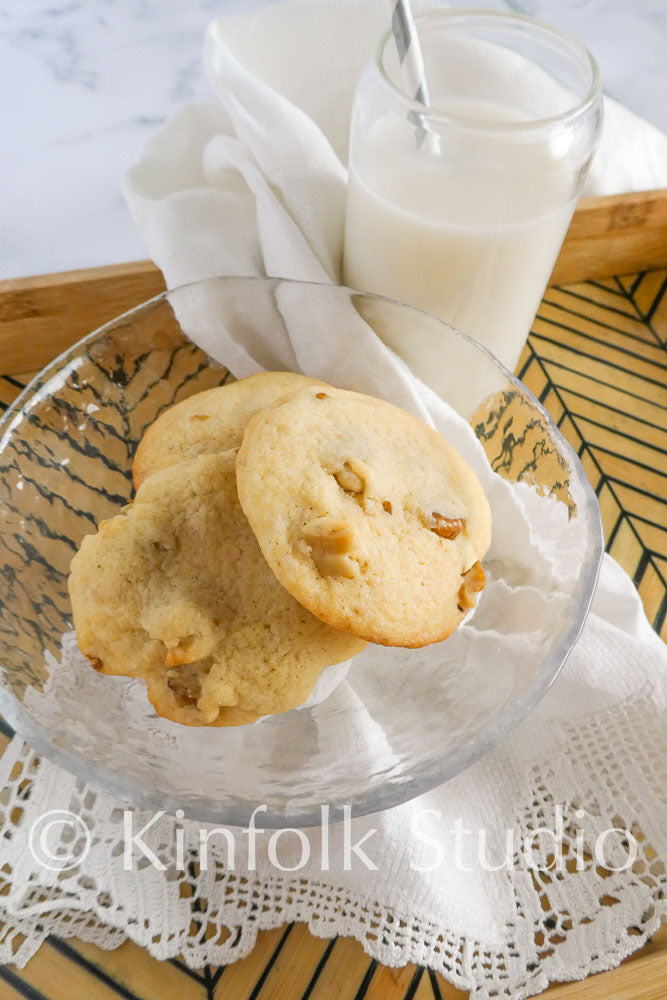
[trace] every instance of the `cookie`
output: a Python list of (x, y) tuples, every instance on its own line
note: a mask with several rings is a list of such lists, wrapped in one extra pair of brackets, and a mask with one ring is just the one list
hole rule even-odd
[(438, 433), (413, 416), (383, 400), (358, 393), (316, 386), (304, 388), (250, 419), (237, 457), (237, 485), (240, 502), (271, 569), (289, 592), (322, 621), (378, 644), (418, 647), (446, 638), (461, 620), (485, 582), (480, 562), (492, 538), (490, 508), (478, 479), (461, 457)]
[(325, 384), (299, 374), (290, 372), (262, 372), (194, 395), (185, 400), (166, 409), (146, 430), (135, 453), (132, 471), (135, 488), (155, 472), (181, 461), (196, 457), (201, 454), (220, 453), (240, 446), (245, 427), (251, 416), (283, 396), (311, 384)]
[(217, 455), (204, 455), (157, 472), (140, 487), (135, 500), (121, 514), (101, 524), (97, 534), (85, 537), (72, 563), (69, 584), (74, 623), (80, 649), (100, 672), (141, 678), (146, 682), (149, 699), (160, 716), (189, 725), (236, 725), (295, 707), (308, 698), (323, 667), (349, 659), (364, 647), (363, 641), (322, 623), (285, 591), (267, 565), (237, 499), (235, 476), (235, 450)]

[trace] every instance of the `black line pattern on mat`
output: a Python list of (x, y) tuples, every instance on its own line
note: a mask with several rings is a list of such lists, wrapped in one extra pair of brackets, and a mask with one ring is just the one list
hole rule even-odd
[(210, 994), (211, 1000), (213, 1000), (214, 993), (218, 983), (225, 971), (227, 967), (226, 965), (222, 965), (213, 973), (209, 990)]
[(14, 731), (13, 730), (2, 716), (0, 716), (0, 733), (8, 739), (12, 739), (14, 735)]
[(633, 282), (630, 291), (630, 295), (633, 296), (645, 277), (646, 273), (647, 272), (643, 271), (638, 273)]
[[(604, 430), (609, 430), (609, 424), (598, 421), (588, 416), (572, 411), (572, 415), (576, 416), (579, 420)], [(645, 439), (639, 438), (626, 432), (622, 431), (615, 427), (613, 430), (614, 435), (622, 437), (629, 441), (640, 445), (647, 446)], [(667, 448), (663, 448), (655, 444), (651, 444), (649, 447), (658, 452), (667, 456)], [(597, 404), (601, 406), (604, 404)]]
[(646, 326), (655, 338), (657, 344), (664, 348), (665, 346), (660, 336), (654, 327), (652, 321), (656, 311), (664, 295), (667, 284), (667, 275), (662, 283), (660, 288), (648, 311), (645, 315), (640, 308), (635, 298), (636, 293), (647, 272), (642, 272), (638, 277), (631, 287), (629, 292), (625, 289), (622, 283), (618, 277), (614, 279), (619, 289), (619, 293), (625, 297), (635, 310), (638, 317)]
[(142, 1000), (139, 996), (115, 980), (111, 976), (64, 941), (54, 937), (50, 937), (46, 939), (50, 946), (110, 988), (126, 1000)]
[[(667, 583), (654, 555), (643, 541), (634, 522), (632, 513), (625, 508), (615, 488), (616, 485), (629, 485), (606, 473), (595, 453), (597, 448), (589, 444), (579, 426), (577, 415), (569, 409), (560, 389), (551, 376), (546, 366), (554, 366), (559, 369), (567, 369), (567, 366), (544, 360), (539, 356), (532, 341), (535, 334), (532, 334), (529, 342), (530, 360), (538, 366), (546, 381), (550, 384), (555, 396), (563, 410), (564, 416), (569, 418), (582, 443), (579, 449), (580, 457), (586, 454), (594, 465), (599, 482), (593, 484), (597, 494), (605, 485), (619, 508), (620, 513), (614, 526), (612, 535), (607, 541), (606, 550), (610, 551), (622, 521), (627, 524), (646, 558), (642, 557), (635, 571), (634, 581), (636, 586), (640, 585), (649, 566), (653, 569), (663, 588), (667, 591)], [(662, 629), (665, 619), (665, 602), (662, 603), (652, 623), (658, 632)], [(595, 405), (599, 405), (595, 399), (580, 392), (579, 397)], [(636, 491), (650, 496), (664, 503), (664, 499), (632, 486)], [(586, 376), (590, 381), (606, 385), (602, 380)], [(608, 450), (608, 454), (617, 454), (621, 458), (627, 458), (621, 453), (615, 453)], [(646, 442), (648, 448), (653, 446)]]
[[(619, 315), (636, 322), (637, 321), (636, 310), (631, 308), (629, 312), (625, 309), (602, 302), (594, 297), (585, 295), (579, 291), (574, 291), (573, 287), (563, 286), (558, 286), (557, 291), (567, 296), (597, 307), (601, 310), (613, 313)], [(631, 338), (646, 343), (646, 341), (626, 330), (619, 328), (618, 331)], [(591, 321), (592, 317), (582, 313), (574, 313), (583, 319)], [(610, 293), (618, 295), (617, 289), (605, 289)], [(545, 295), (545, 301), (550, 301)], [(549, 294), (549, 288), (546, 293)]]
[(362, 1000), (366, 995), (379, 964), (377, 960), (372, 959), (367, 969), (361, 984), (355, 995), (354, 1000)]
[[(603, 379), (586, 373), (585, 375), (578, 369), (552, 359), (543, 359), (536, 354), (542, 366), (544, 363), (575, 375), (586, 378), (589, 381), (613, 390), (631, 398), (642, 402), (646, 402), (646, 396), (635, 393), (606, 381)], [(663, 410), (667, 410), (667, 406), (651, 401), (652, 405)], [(567, 348), (568, 352), (572, 348)]]
[(320, 959), (306, 988), (302, 996), (301, 1000), (308, 1000), (333, 950), (338, 938), (335, 937), (328, 942), (327, 946)]
[(23, 997), (27, 1000), (50, 1000), (45, 995), (33, 987), (5, 966), (0, 966), (0, 980), (4, 981)]
[[(587, 441), (587, 445), (594, 450), (606, 454), (615, 456), (641, 469), (649, 471), (655, 475), (667, 478), (667, 473), (661, 471), (653, 466), (640, 461), (628, 455), (623, 454), (596, 443), (590, 445)], [(662, 495), (652, 493), (652, 491), (633, 485), (632, 488), (638, 491), (662, 501)], [(617, 481), (626, 483), (627, 481), (618, 479)], [(643, 442), (648, 447), (654, 447)]]
[[(561, 393), (565, 393), (571, 395), (589, 402), (594, 402), (597, 407), (608, 410), (623, 417), (629, 417), (634, 421), (642, 424), (656, 430), (663, 431), (663, 427), (659, 425), (640, 417), (635, 414), (629, 414), (625, 411), (616, 407), (612, 406), (608, 403), (604, 403), (598, 400), (593, 400), (583, 393), (574, 390), (568, 387), (560, 389)], [(548, 385), (552, 389), (554, 384), (550, 381)], [(587, 418), (582, 415), (582, 419), (589, 419)], [(524, 367), (528, 368), (530, 362)]]
[[(553, 309), (567, 314), (594, 326), (609, 330), (633, 341), (639, 345), (654, 347), (649, 341), (621, 328), (591, 316), (577, 311), (545, 297), (542, 305), (548, 305)], [(563, 322), (559, 322), (540, 313), (539, 317), (541, 321), (555, 326), (559, 326), (568, 331), (590, 341), (650, 363), (656, 363), (644, 358), (640, 351), (610, 343), (602, 337), (596, 337), (580, 328), (571, 326)], [(637, 317), (625, 312), (621, 313), (628, 319), (638, 323)], [(586, 299), (589, 303), (598, 305), (601, 311), (608, 308), (590, 299)], [(557, 289), (562, 292), (566, 289)]]
[(294, 927), (294, 923), (287, 926), (273, 952), (265, 966), (247, 1000), (257, 1000), (265, 982), (286, 941)]
[(436, 974), (433, 970), (429, 969), (428, 971), (431, 987), (433, 992), (434, 1000), (443, 1000), (442, 995)]
[(592, 279), (585, 283), (589, 284), (602, 290), (619, 296), (624, 298), (624, 292), (619, 292), (618, 289), (607, 284), (602, 281)]
[(413, 1000), (415, 994), (418, 988), (425, 971), (424, 967), (420, 966), (417, 966), (407, 990), (404, 996), (403, 1000)]
[(207, 995), (207, 999), (213, 996), (213, 974), (209, 965), (205, 965), (203, 969), (203, 973), (204, 983)]
[(187, 975), (201, 985), (205, 986), (206, 981), (204, 976), (199, 975), (196, 971), (192, 969), (184, 963), (177, 959), (172, 958), (168, 960), (170, 964), (177, 968), (181, 972)]
[[(634, 368), (620, 363), (621, 359), (614, 361), (570, 344), (561, 342), (558, 338), (548, 337), (544, 332), (532, 331), (533, 339), (555, 346), (577, 357), (583, 358), (596, 364), (603, 365), (633, 377), (643, 382), (663, 387), (664, 379), (637, 373)], [(610, 351), (615, 351), (641, 360), (644, 364), (656, 367), (657, 375), (664, 369), (665, 364), (644, 357), (636, 352), (622, 349), (601, 339), (591, 337), (570, 326), (552, 319), (540, 316), (541, 322), (576, 335), (582, 339), (603, 345)], [(544, 358), (549, 361), (552, 359)]]
[[(666, 275), (648, 311), (643, 318), (645, 323), (652, 329), (652, 324), (653, 318), (664, 296), (667, 289), (667, 277)], [(634, 292), (633, 294), (633, 303), (634, 301)]]

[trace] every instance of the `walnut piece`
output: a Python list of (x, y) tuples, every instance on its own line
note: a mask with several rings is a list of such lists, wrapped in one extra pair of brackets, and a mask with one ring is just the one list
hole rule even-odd
[(359, 571), (359, 563), (351, 557), (354, 546), (354, 535), (351, 525), (346, 521), (333, 515), (325, 515), (310, 522), (304, 529), (304, 537), (311, 550), (313, 560), (321, 576), (342, 576), (351, 580)]
[(461, 611), (465, 611), (475, 606), (476, 602), (476, 594), (484, 588), (486, 581), (485, 574), (480, 562), (477, 560), (467, 572), (463, 574), (463, 582), (460, 588), (458, 598), (458, 606)]
[(460, 517), (452, 518), (433, 511), (431, 515), (434, 523), (429, 524), (430, 529), (437, 535), (442, 538), (452, 540), (459, 536), (466, 526), (466, 520)]
[(178, 682), (177, 678), (168, 677), (167, 684), (170, 689), (173, 693), (181, 706), (197, 704), (196, 703), (198, 699), (186, 686)]
[(182, 705), (190, 705), (195, 704), (199, 701), (202, 691), (202, 680), (207, 676), (212, 664), (212, 656), (202, 659), (167, 671), (167, 685)]
[(182, 705), (191, 705), (196, 703), (201, 693), (201, 681), (199, 676), (196, 671), (191, 668), (186, 667), (185, 669), (171, 669), (167, 671), (167, 685)]
[(334, 477), (339, 486), (347, 492), (358, 494), (362, 493), (364, 488), (364, 480), (353, 470), (347, 461), (342, 468), (338, 472), (334, 473)]

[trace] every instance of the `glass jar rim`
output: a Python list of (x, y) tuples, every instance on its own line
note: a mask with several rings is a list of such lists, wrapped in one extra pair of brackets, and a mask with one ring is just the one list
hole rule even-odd
[(584, 60), (591, 72), (591, 83), (585, 96), (565, 111), (554, 115), (523, 121), (503, 121), (479, 119), (444, 111), (409, 97), (390, 78), (384, 66), (383, 58), (388, 43), (393, 42), (393, 32), (391, 27), (383, 33), (376, 50), (374, 64), (381, 82), (403, 105), (407, 110), (435, 123), (454, 124), (471, 130), (489, 133), (512, 134), (541, 131), (548, 127), (571, 122), (584, 114), (597, 102), (601, 95), (601, 78), (598, 64), (589, 49), (573, 35), (531, 16), (510, 11), (505, 12), (484, 8), (470, 8), (465, 10), (455, 9), (429, 12), (417, 15), (414, 19), (416, 24), (442, 22), (457, 23), (486, 21), (495, 21), (502, 25), (516, 23), (537, 28), (563, 41)]

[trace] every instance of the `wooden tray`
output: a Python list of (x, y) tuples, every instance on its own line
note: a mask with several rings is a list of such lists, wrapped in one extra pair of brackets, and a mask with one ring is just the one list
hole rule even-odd
[[(517, 372), (550, 411), (579, 454), (600, 501), (608, 549), (633, 578), (656, 631), (667, 634), (667, 544), (665, 486), (667, 479), (667, 365), (667, 191), (583, 201), (575, 216)], [(462, 1000), (466, 997), (433, 972), (412, 965), (395, 971), (370, 960), (354, 939), (320, 940), (299, 924), (260, 933), (252, 955), (228, 967), (190, 970), (179, 961), (159, 962), (130, 941), (110, 953), (76, 940), (48, 940), (23, 970), (0, 966), (0, 1000), (22, 996), (38, 1000), (99, 1000), (115, 997), (148, 1000), (268, 1000), (278, 998), (312, 1000)], [(0, 283), (0, 410), (8, 405), (35, 371), (83, 334), (163, 289), (161, 275), (150, 261)], [(616, 970), (573, 984), (552, 986), (544, 995), (551, 1000), (664, 1000), (667, 996), (667, 926)], [(0, 737), (0, 752), (7, 743), (8, 734)]]

